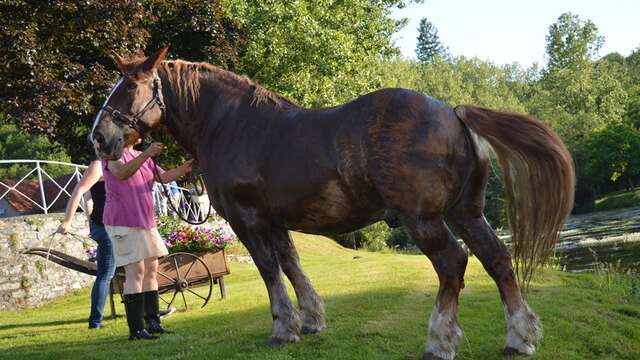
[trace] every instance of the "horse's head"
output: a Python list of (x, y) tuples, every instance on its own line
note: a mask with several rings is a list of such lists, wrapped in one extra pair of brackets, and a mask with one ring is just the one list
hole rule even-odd
[(99, 158), (104, 159), (119, 159), (125, 146), (134, 144), (150, 130), (159, 123), (165, 110), (160, 79), (157, 72), (157, 68), (166, 55), (168, 48), (167, 46), (147, 58), (128, 61), (124, 60), (117, 53), (112, 54), (123, 75), (113, 88), (103, 106), (98, 112), (89, 137)]

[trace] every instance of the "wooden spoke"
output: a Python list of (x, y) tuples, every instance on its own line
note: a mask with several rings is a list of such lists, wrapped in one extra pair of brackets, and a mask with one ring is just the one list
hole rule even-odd
[(170, 303), (161, 296), (159, 296), (159, 299), (163, 301), (165, 304), (169, 305)]
[(175, 269), (177, 276), (178, 280), (180, 278), (179, 267), (176, 259), (177, 257), (178, 256), (174, 256), (172, 257), (175, 268)]
[(160, 271), (157, 271), (157, 274), (165, 278), (170, 281), (174, 282), (176, 280), (172, 278)]
[(184, 276), (185, 279), (188, 279), (188, 276), (191, 270), (198, 260), (198, 258), (194, 258), (191, 264), (186, 272)]
[(185, 307), (185, 310), (188, 310), (188, 304), (187, 304), (185, 296), (183, 291), (180, 291), (180, 293), (182, 296)]
[(168, 303), (167, 307), (170, 307), (173, 303), (175, 299), (178, 292), (179, 291), (175, 291), (170, 302)]
[(205, 297), (188, 288), (186, 290), (188, 291), (194, 295), (204, 300), (205, 301), (209, 300)]

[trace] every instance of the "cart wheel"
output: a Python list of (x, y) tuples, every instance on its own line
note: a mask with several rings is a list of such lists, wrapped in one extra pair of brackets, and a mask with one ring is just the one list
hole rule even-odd
[(159, 297), (168, 309), (173, 305), (176, 307), (181, 302), (175, 300), (179, 295), (186, 311), (189, 307), (187, 301), (187, 297), (204, 307), (209, 301), (211, 297), (213, 286), (213, 280), (209, 268), (203, 260), (194, 254), (181, 252), (171, 254), (160, 260), (159, 267), (157, 274), (159, 283), (169, 285), (161, 285), (159, 289)]

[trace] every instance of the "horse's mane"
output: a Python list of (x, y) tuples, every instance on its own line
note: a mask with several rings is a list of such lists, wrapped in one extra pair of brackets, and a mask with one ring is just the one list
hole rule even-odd
[(251, 103), (255, 104), (268, 103), (282, 109), (297, 106), (294, 102), (283, 96), (270, 91), (255, 83), (246, 76), (241, 76), (208, 63), (200, 62), (198, 63), (181, 60), (168, 60), (161, 63), (160, 70), (166, 74), (166, 78), (181, 102), (192, 105), (196, 103), (199, 95), (200, 81), (199, 73), (205, 72), (213, 76), (218, 83), (229, 88), (242, 91), (242, 93), (251, 92), (252, 99)]

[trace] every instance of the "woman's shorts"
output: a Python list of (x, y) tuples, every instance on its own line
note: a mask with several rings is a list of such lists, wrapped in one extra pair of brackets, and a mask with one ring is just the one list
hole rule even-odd
[(149, 258), (156, 258), (168, 255), (168, 250), (156, 227), (150, 229), (131, 227), (104, 225), (112, 244), (116, 267), (127, 265)]

